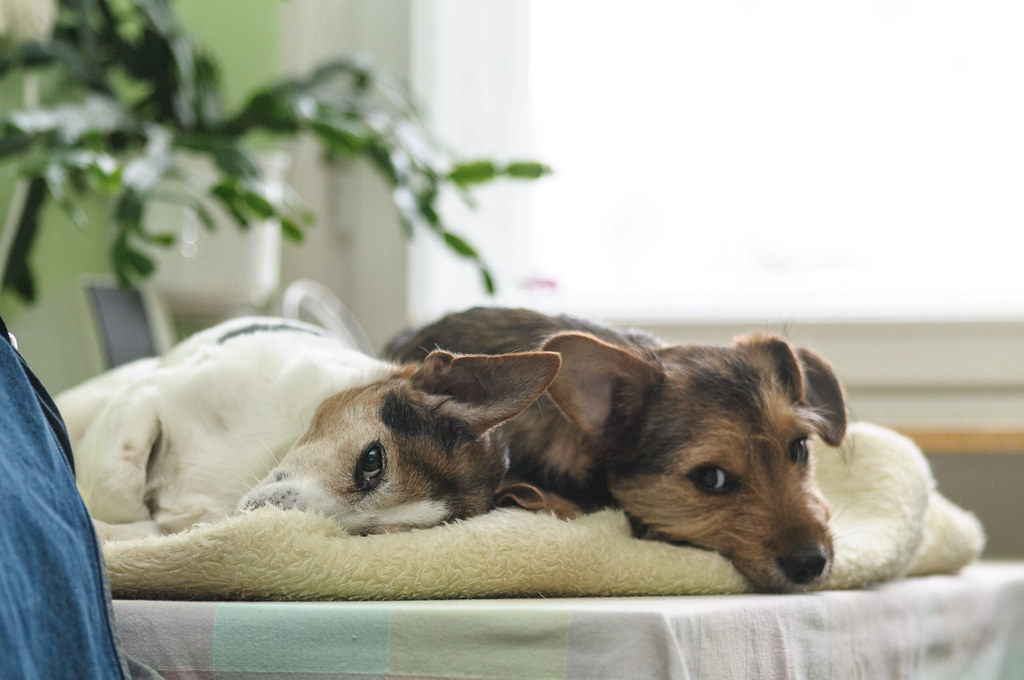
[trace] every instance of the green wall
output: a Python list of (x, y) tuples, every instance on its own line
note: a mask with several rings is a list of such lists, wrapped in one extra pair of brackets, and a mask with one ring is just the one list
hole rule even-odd
[(281, 0), (177, 0), (176, 5), (182, 19), (193, 32), (198, 43), (214, 56), (221, 66), (221, 77), (225, 91), (224, 105), (230, 109), (241, 104), (247, 94), (280, 76), (281, 50), (280, 15), (288, 10), (289, 2)]
[[(229, 110), (241, 104), (247, 93), (280, 76), (280, 17), (289, 4), (280, 0), (176, 0), (175, 5), (183, 21), (193, 32), (197, 40), (219, 63), (224, 91), (224, 104)], [(89, 224), (81, 230), (59, 210), (50, 206), (45, 214), (32, 256), (39, 300), (69, 285), (83, 273), (109, 273), (108, 236), (104, 228), (106, 205), (98, 199), (87, 208)], [(21, 82), (13, 77), (0, 81), (0, 109), (7, 111), (21, 107)], [(11, 200), (16, 179), (9, 164), (0, 167), (0, 224)], [(8, 322), (14, 322), (24, 307), (16, 296), (5, 292), (0, 298), (0, 312)]]

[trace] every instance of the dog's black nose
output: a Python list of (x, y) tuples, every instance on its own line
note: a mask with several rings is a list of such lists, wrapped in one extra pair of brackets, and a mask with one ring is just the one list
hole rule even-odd
[(803, 585), (812, 581), (822, 574), (827, 564), (827, 557), (822, 546), (818, 545), (800, 547), (790, 553), (777, 558), (777, 564), (788, 579), (794, 584)]

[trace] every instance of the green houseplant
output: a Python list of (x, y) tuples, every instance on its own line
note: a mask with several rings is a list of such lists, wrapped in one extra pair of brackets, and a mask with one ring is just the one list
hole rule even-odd
[[(9, 253), (0, 251), (4, 287), (31, 301), (35, 296), (34, 278), (27, 261), (45, 204), (52, 201), (80, 223), (85, 219), (79, 202), (97, 192), (110, 195), (110, 250), (113, 271), (125, 285), (150, 274), (155, 266), (147, 248), (172, 244), (175, 235), (150, 231), (144, 219), (147, 207), (155, 201), (184, 201), (212, 229), (209, 205), (220, 205), (243, 230), (256, 220), (277, 220), (287, 238), (299, 240), (312, 219), (292, 191), (282, 199), (268, 195), (254, 146), (280, 143), (300, 135), (312, 135), (327, 156), (367, 161), (391, 187), (394, 203), (408, 236), (421, 229), (436, 234), (451, 251), (476, 263), (486, 289), (493, 292), (495, 283), (479, 252), (449, 228), (437, 208), (442, 191), (449, 187), (471, 201), (471, 186), (504, 177), (534, 179), (549, 172), (540, 162), (458, 161), (431, 136), (406, 89), (358, 57), (325, 63), (308, 76), (273, 83), (251, 93), (237, 110), (228, 111), (222, 106), (217, 65), (197, 44), (175, 15), (171, 0), (60, 0), (52, 33), (34, 40), (0, 43), (0, 78), (17, 74), (46, 79), (60, 95), (0, 116), (0, 160), (14, 161), (22, 181), (20, 194), (9, 209)], [(169, 196), (160, 191), (161, 180), (182, 175), (176, 154), (206, 157), (217, 175), (205, 196)]]

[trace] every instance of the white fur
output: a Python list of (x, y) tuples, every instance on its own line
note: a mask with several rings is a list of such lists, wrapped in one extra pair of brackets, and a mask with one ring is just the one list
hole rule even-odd
[(442, 523), (450, 513), (446, 504), (436, 499), (421, 500), (404, 503), (372, 513), (366, 518), (371, 526), (378, 523), (411, 527), (431, 527)]
[[(215, 521), (233, 512), (240, 499), (286, 456), (306, 429), (318, 405), (330, 395), (391, 376), (393, 366), (350, 349), (311, 326), (294, 324), (303, 330), (263, 332), (236, 336), (223, 343), (218, 342), (226, 333), (258, 324), (281, 324), (279, 320), (245, 318), (222, 324), (192, 337), (159, 359), (147, 359), (124, 366), (56, 397), (67, 422), (75, 458), (79, 488), (94, 519), (124, 528), (105, 528), (104, 534), (130, 536), (148, 533), (178, 531), (199, 522)], [(158, 491), (159, 506), (151, 509), (146, 503), (147, 492)], [(148, 462), (155, 443), (158, 451), (153, 463)]]

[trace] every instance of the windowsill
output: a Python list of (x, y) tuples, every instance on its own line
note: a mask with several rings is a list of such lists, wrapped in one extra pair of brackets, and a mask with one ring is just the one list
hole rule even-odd
[(926, 455), (956, 455), (979, 454), (1006, 455), (1024, 455), (1024, 429), (949, 428), (939, 428), (911, 426), (893, 428), (913, 440)]

